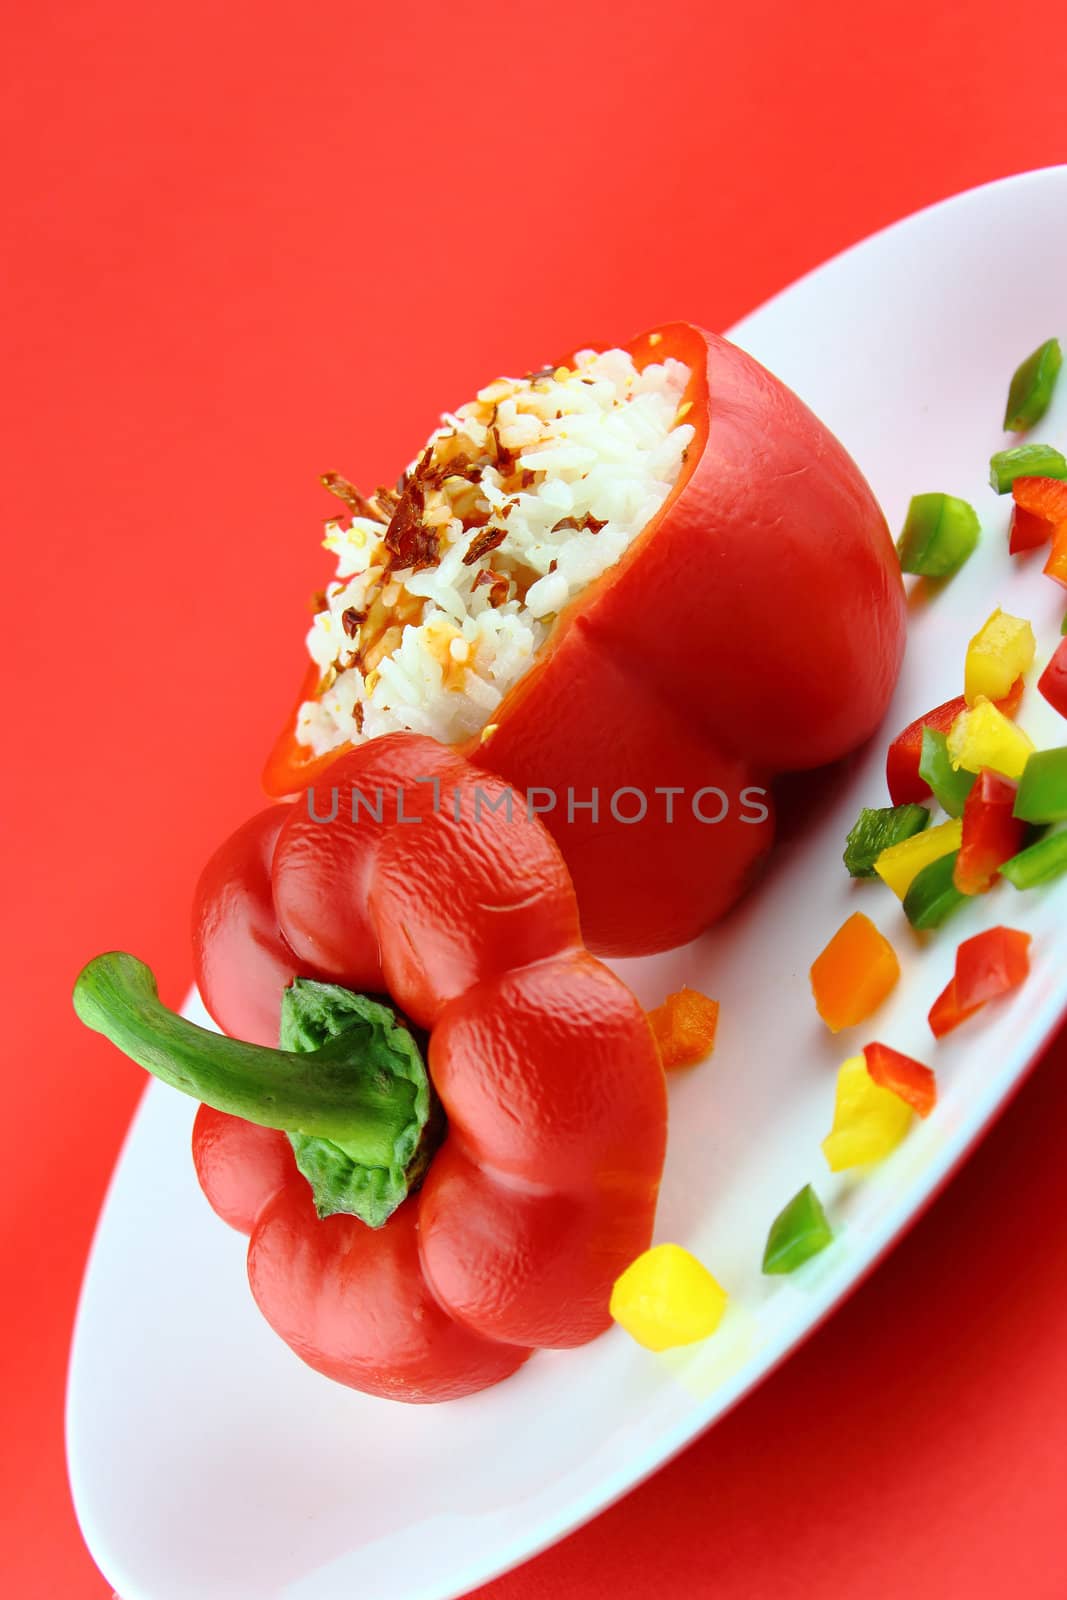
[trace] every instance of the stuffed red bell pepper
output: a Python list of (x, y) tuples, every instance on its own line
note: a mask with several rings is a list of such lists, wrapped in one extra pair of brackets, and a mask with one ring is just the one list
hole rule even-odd
[[(330, 1377), (375, 1394), (419, 1402), (457, 1397), (501, 1380), (536, 1348), (580, 1345), (607, 1328), (613, 1280), (649, 1244), (665, 1147), (666, 1086), (651, 1028), (630, 991), (582, 947), (574, 893), (559, 853), (541, 824), (507, 802), (508, 788), (429, 739), (397, 734), (341, 757), (306, 804), (274, 807), (238, 831), (209, 864), (198, 889), (194, 929), (198, 979), (207, 1008), (232, 1039), (201, 1030), (162, 1007), (150, 971), (131, 956), (112, 953), (89, 964), (75, 989), (79, 1015), (156, 1075), (206, 1102), (197, 1118), (194, 1152), (202, 1186), (219, 1215), (250, 1234), (248, 1265), (253, 1294), (269, 1322), (303, 1359)], [(388, 994), (401, 1015), (373, 997)]]
[(325, 540), (339, 560), (308, 637), (313, 662), (298, 705), (268, 764), (264, 782), (271, 794), (295, 793), (346, 749), (396, 728), (412, 728), (458, 748), (532, 797), (572, 871), (587, 942), (602, 953), (634, 954), (687, 941), (737, 899), (771, 844), (773, 824), (767, 786), (776, 773), (832, 762), (865, 739), (879, 723), (896, 679), (905, 638), (899, 562), (882, 515), (859, 470), (836, 440), (793, 394), (743, 351), (691, 324), (674, 322), (613, 351), (585, 350), (522, 380), (499, 380), (447, 418), (396, 488), (367, 497), (334, 475), (328, 484), (346, 505)]

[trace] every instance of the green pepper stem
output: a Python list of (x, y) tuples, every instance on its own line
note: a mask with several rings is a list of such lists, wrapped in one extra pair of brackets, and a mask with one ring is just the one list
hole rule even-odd
[(421, 1087), (410, 1078), (384, 1070), (368, 1049), (370, 1025), (358, 1017), (316, 1049), (294, 1052), (249, 1044), (209, 1031), (175, 1014), (160, 1002), (155, 976), (144, 963), (121, 951), (97, 956), (80, 974), (74, 990), (74, 1008), (85, 1025), (109, 1038), (117, 1047), (155, 1077), (214, 1108), (262, 1126), (330, 1140), (367, 1166), (390, 1167), (415, 1115)]

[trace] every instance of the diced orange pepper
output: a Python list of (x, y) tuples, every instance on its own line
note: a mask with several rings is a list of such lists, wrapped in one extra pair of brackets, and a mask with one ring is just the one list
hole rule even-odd
[(1054, 536), (1051, 552), (1043, 569), (1044, 573), (1051, 577), (1062, 585), (1067, 586), (1067, 527), (1061, 527)]
[(719, 1003), (692, 989), (685, 987), (671, 995), (658, 1007), (647, 1014), (665, 1069), (695, 1064), (712, 1052), (714, 1046), (719, 1012)]
[(891, 944), (865, 914), (858, 912), (848, 918), (813, 963), (809, 974), (817, 1011), (832, 1032), (857, 1024), (872, 1014), (892, 990), (900, 975), (900, 965)]

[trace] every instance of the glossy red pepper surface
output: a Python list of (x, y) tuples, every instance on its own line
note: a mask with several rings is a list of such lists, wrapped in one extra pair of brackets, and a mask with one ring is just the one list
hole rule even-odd
[(1062, 716), (1067, 717), (1067, 638), (1061, 640), (1038, 682), (1039, 691), (1049, 704)]
[[(887, 785), (893, 805), (919, 803), (930, 797), (932, 791), (919, 774), (922, 746), (922, 735), (924, 726), (946, 734), (958, 716), (968, 708), (965, 697), (960, 695), (919, 716), (894, 738), (887, 751), (886, 770)], [(994, 703), (1005, 716), (1013, 717), (1019, 709), (1025, 685), (1021, 675), (1004, 697)]]
[[(869, 736), (880, 722), (896, 679), (904, 645), (903, 591), (898, 560), (884, 519), (863, 476), (842, 447), (795, 395), (740, 349), (692, 324), (673, 322), (627, 346), (639, 366), (674, 356), (691, 368), (687, 419), (697, 430), (679, 479), (666, 503), (619, 562), (567, 607), (535, 663), (494, 714), (492, 733), (466, 750), (472, 759), (524, 791), (544, 791), (546, 824), (562, 851), (575, 883), (586, 941), (601, 953), (636, 954), (685, 942), (727, 909), (747, 885), (773, 840), (770, 798), (743, 792), (763, 789), (777, 773), (814, 767), (837, 759)], [(270, 793), (290, 792), (317, 774), (287, 731), (271, 758), (265, 779)], [(610, 804), (620, 790), (637, 791), (649, 808), (641, 821), (619, 820)], [(633, 818), (641, 803), (632, 793), (617, 802), (623, 817)], [(597, 790), (599, 815), (587, 805)]]
[(955, 975), (957, 1006), (967, 1012), (1020, 986), (1029, 974), (1029, 950), (1032, 940), (1031, 934), (1003, 926), (996, 926), (963, 942), (957, 952)]
[(1027, 825), (1012, 815), (1018, 786), (1002, 775), (983, 768), (968, 794), (962, 815), (962, 838), (953, 873), (954, 884), (961, 893), (971, 895), (983, 893), (989, 889), (998, 875), (999, 868), (1023, 847)]
[(1032, 940), (1029, 934), (998, 925), (965, 941), (958, 948), (954, 975), (930, 1008), (928, 1020), (934, 1036), (942, 1037), (980, 1010), (987, 1002), (1020, 986), (1029, 974), (1029, 948)]
[(915, 1110), (922, 1117), (929, 1115), (936, 1103), (936, 1078), (932, 1070), (924, 1064), (881, 1043), (875, 1042), (865, 1046), (863, 1052), (868, 1072), (874, 1082), (896, 1094)]
[(1055, 479), (1040, 477), (1014, 479), (1012, 486), (1013, 506), (1009, 545), (1010, 553), (1019, 554), (1047, 544), (1059, 529), (1067, 528), (1067, 483)]
[(449, 1126), (422, 1185), (379, 1230), (346, 1215), (320, 1220), (284, 1137), (202, 1109), (193, 1140), (197, 1169), (209, 1200), (227, 1221), (250, 1232), (249, 1277), (259, 1307), (280, 1335), (317, 1370), (368, 1392), (410, 1400), (445, 1400), (491, 1384), (515, 1369), (535, 1347), (580, 1345), (606, 1328), (613, 1279), (649, 1244), (665, 1145), (666, 1087), (651, 1029), (632, 994), (582, 946), (574, 893), (560, 855), (545, 830), (517, 807), (510, 822), (502, 806), (507, 787), (428, 739), (392, 734), (335, 761), (306, 804), (274, 807), (225, 844), (202, 878), (194, 921), (197, 973), (206, 1007), (222, 1026), (250, 1018), (255, 1042), (276, 1043), (282, 986), (296, 972), (389, 996), (414, 1025), (429, 1032), (428, 1066)]
[(966, 699), (961, 695), (936, 707), (913, 721), (892, 741), (887, 752), (886, 775), (890, 797), (894, 805), (920, 802), (930, 796), (930, 788), (919, 775), (923, 728), (927, 727), (946, 734), (958, 715), (966, 708)]

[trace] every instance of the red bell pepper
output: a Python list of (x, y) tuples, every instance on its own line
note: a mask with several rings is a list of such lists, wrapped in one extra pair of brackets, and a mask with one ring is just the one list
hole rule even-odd
[(1044, 671), (1038, 681), (1038, 690), (1050, 705), (1062, 716), (1067, 717), (1067, 638), (1063, 638), (1059, 644)]
[(923, 728), (927, 727), (946, 734), (958, 715), (967, 708), (965, 698), (961, 695), (931, 710), (908, 725), (889, 745), (886, 763), (886, 776), (890, 796), (894, 805), (917, 803), (930, 796), (930, 787), (919, 775)]
[[(894, 805), (917, 803), (931, 797), (930, 787), (918, 773), (922, 756), (924, 727), (946, 734), (962, 711), (967, 709), (966, 698), (960, 695), (942, 704), (912, 721), (892, 742), (887, 752), (886, 775), (889, 793)], [(1024, 680), (1020, 675), (1006, 695), (993, 703), (1005, 716), (1013, 717), (1018, 710), (1024, 689)]]
[(1060, 528), (1067, 526), (1067, 482), (1047, 477), (1022, 477), (1014, 480), (1012, 486), (1013, 506), (1009, 546), (1011, 554), (1026, 552), (1048, 543)]
[(1022, 848), (1027, 825), (1013, 815), (1018, 785), (990, 769), (982, 769), (966, 800), (962, 815), (962, 838), (953, 873), (954, 884), (962, 894), (973, 895), (986, 892), (997, 878), (1000, 867)]
[[(572, 872), (589, 947), (609, 954), (636, 954), (686, 942), (727, 909), (749, 883), (773, 839), (769, 799), (745, 796), (779, 773), (833, 762), (863, 741), (878, 726), (897, 676), (904, 643), (903, 585), (893, 543), (871, 490), (843, 448), (793, 394), (738, 348), (690, 323), (673, 323), (627, 346), (638, 366), (674, 356), (691, 369), (686, 420), (697, 429), (679, 479), (667, 501), (620, 562), (565, 610), (545, 648), (467, 751), (475, 762), (523, 790), (556, 797), (544, 817)], [(264, 780), (270, 793), (291, 793), (321, 772), (293, 738), (294, 716), (271, 757)], [(642, 823), (621, 822), (609, 812), (610, 797), (620, 789), (638, 789), (650, 807)], [(708, 826), (723, 808), (713, 788), (729, 797), (724, 820)], [(600, 793), (599, 817), (587, 807), (594, 788)], [(312, 673), (301, 699), (316, 692)]]
[(1020, 986), (1029, 974), (1029, 949), (1032, 939), (1031, 934), (1001, 926), (996, 926), (963, 942), (957, 951), (955, 975), (957, 1005), (967, 1013)]
[[(216, 1107), (198, 1114), (193, 1152), (205, 1194), (222, 1217), (250, 1234), (248, 1265), (253, 1294), (268, 1321), (305, 1361), (333, 1378), (372, 1393), (415, 1401), (449, 1399), (507, 1377), (534, 1348), (581, 1345), (607, 1327), (613, 1280), (650, 1242), (665, 1143), (665, 1079), (649, 1023), (629, 990), (582, 946), (574, 893), (559, 853), (540, 823), (504, 806), (507, 787), (429, 739), (393, 734), (341, 757), (304, 804), (275, 807), (225, 844), (201, 879), (195, 910), (197, 968), (208, 1010), (225, 1025), (245, 1019), (263, 1043), (244, 1044), (199, 1030), (161, 1007), (148, 970), (128, 956), (97, 957), (78, 981), (78, 1013), (149, 1069)], [(409, 1025), (353, 990), (390, 995)], [(410, 1028), (427, 1031), (429, 1079)]]
[(869, 1075), (875, 1083), (897, 1095), (922, 1117), (929, 1115), (936, 1103), (936, 1078), (932, 1070), (924, 1064), (883, 1044), (875, 1042), (864, 1046), (863, 1053)]
[(931, 1008), (927, 1018), (935, 1037), (942, 1037), (980, 1010), (987, 1002), (1020, 986), (1028, 975), (1031, 935), (998, 925), (963, 942), (958, 949), (954, 974)]
[(939, 1038), (956, 1028), (977, 1010), (978, 1006), (964, 1008), (960, 1006), (956, 989), (956, 983), (954, 975), (935, 1000), (928, 1014), (929, 1025), (934, 1035)]

